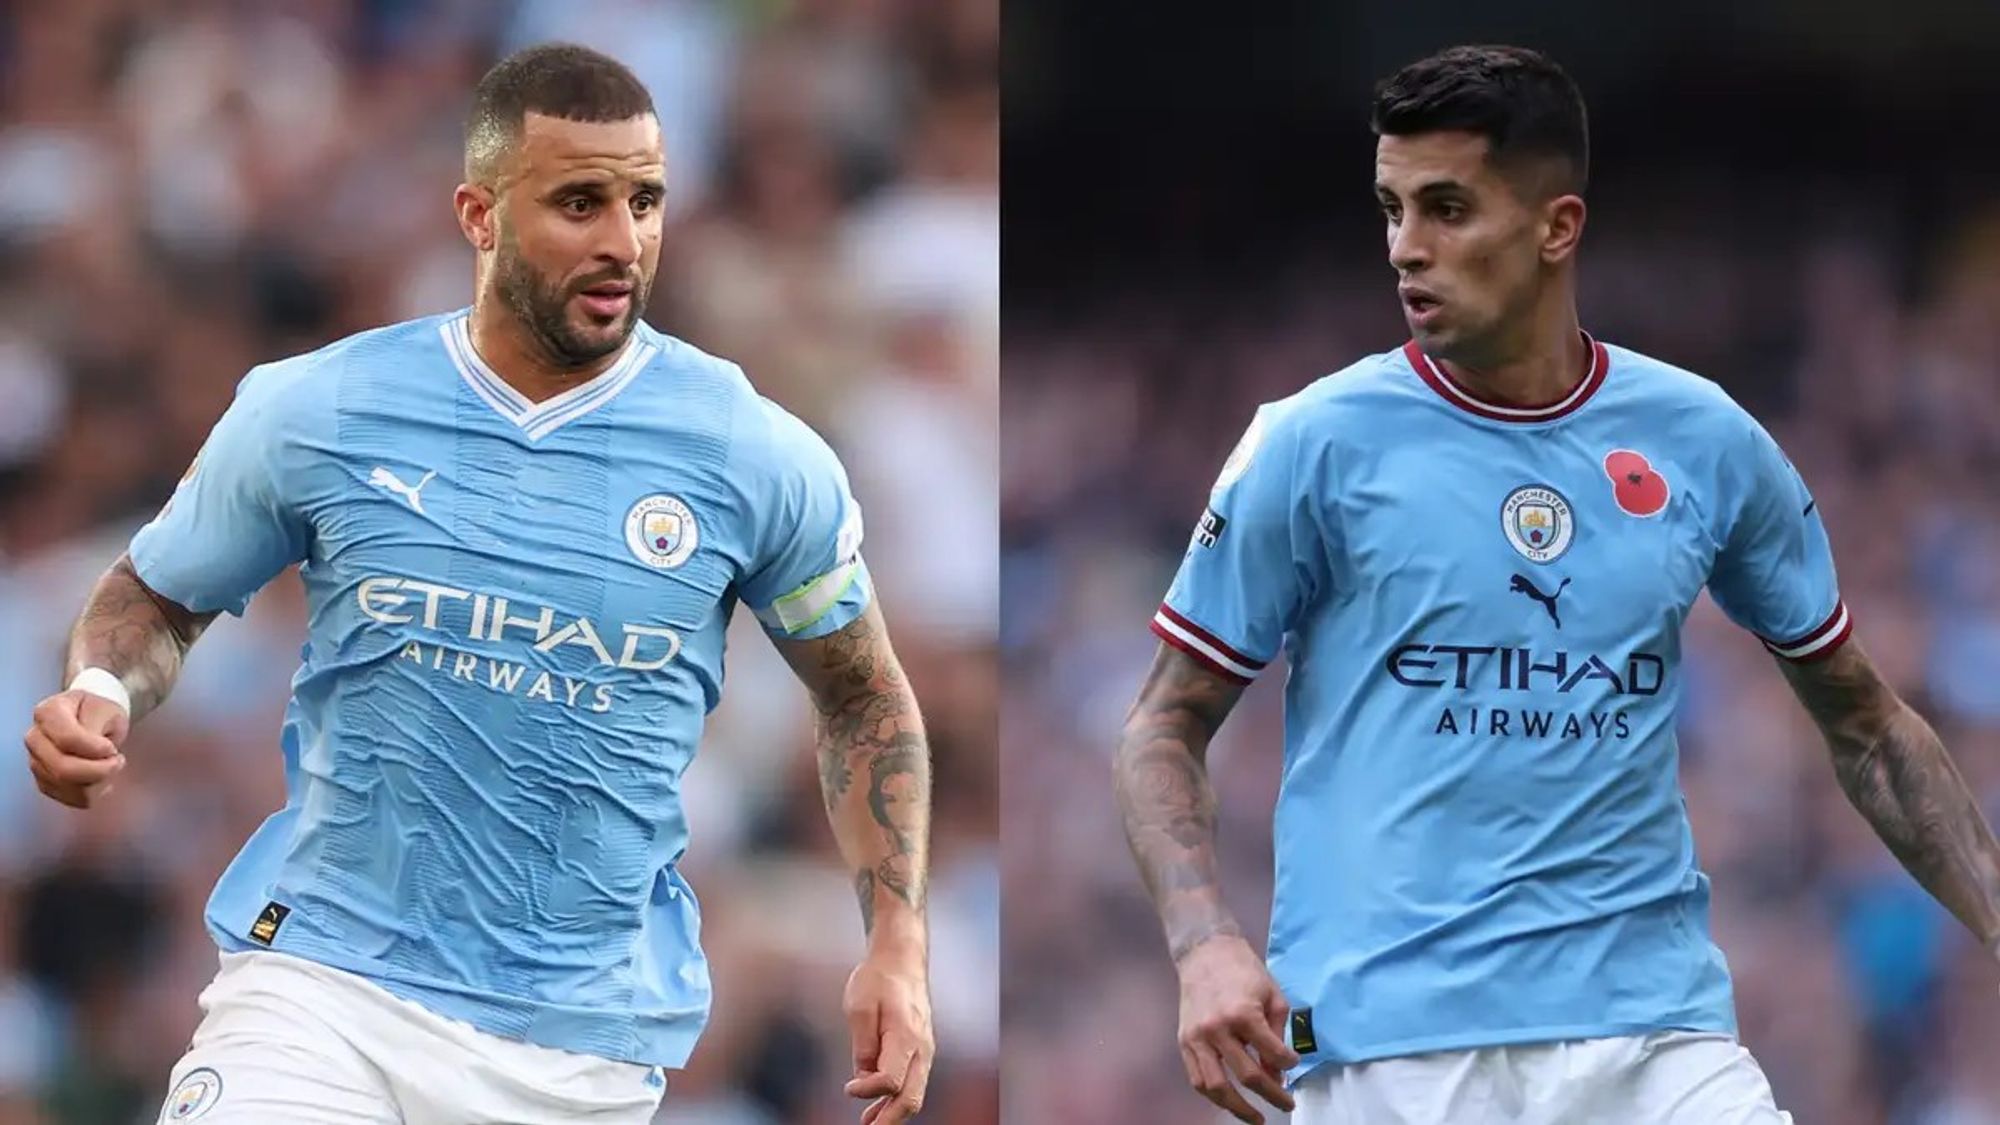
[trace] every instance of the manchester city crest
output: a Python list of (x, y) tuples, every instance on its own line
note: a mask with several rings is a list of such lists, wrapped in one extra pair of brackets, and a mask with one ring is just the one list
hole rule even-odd
[(1508, 494), (1501, 509), (1503, 532), (1516, 551), (1531, 562), (1546, 564), (1562, 556), (1570, 546), (1575, 528), (1573, 512), (1567, 500), (1553, 489), (1541, 484), (1518, 487)]
[(669, 569), (681, 566), (692, 556), (698, 544), (698, 527), (692, 510), (677, 497), (656, 493), (638, 500), (627, 513), (625, 531), (628, 546), (638, 561), (659, 569)]
[(180, 1081), (169, 1096), (163, 1119), (170, 1122), (190, 1120), (201, 1117), (219, 1101), (222, 1093), (222, 1082), (218, 1073), (211, 1068), (201, 1067), (190, 1072)]
[(1211, 491), (1220, 492), (1236, 482), (1247, 470), (1265, 435), (1267, 408), (1260, 408), (1254, 415), (1248, 427), (1226, 460)]

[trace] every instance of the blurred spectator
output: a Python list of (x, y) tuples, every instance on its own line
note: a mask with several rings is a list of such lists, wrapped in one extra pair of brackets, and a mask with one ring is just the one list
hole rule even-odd
[[(62, 639), (87, 587), (172, 489), (247, 368), (378, 324), (455, 308), (469, 301), (472, 257), (450, 216), (450, 192), (460, 175), (461, 120), (474, 80), (503, 52), (549, 38), (587, 43), (623, 59), (653, 90), (666, 140), (672, 217), (652, 323), (741, 363), (754, 384), (828, 435), (854, 476), (883, 598), (933, 731), (938, 803), (931, 905), (939, 1061), (925, 1121), (987, 1125), (998, 1119), (997, 584), (994, 569), (998, 288), (997, 5), (993, 0), (297, 0), (68, 0), (0, 6), (0, 622), (0, 711), (17, 729), (55, 682)], [(302, 634), (303, 590), (289, 575), (202, 639), (172, 700), (132, 737), (132, 768), (107, 806), (79, 815), (40, 798), (21, 764), (0, 771), (0, 1125), (119, 1125), (153, 1121), (216, 961), (200, 919), (214, 876), (283, 794), (276, 733)], [(805, 697), (753, 626), (737, 620), (727, 693), (686, 782), (693, 843), (685, 866), (702, 899), (716, 987), (715, 1021), (687, 1070), (673, 1077), (659, 1120), (713, 1125), (852, 1121), (860, 1108), (839, 1093), (852, 1065), (839, 995), (863, 940), (851, 893), (823, 819)]]

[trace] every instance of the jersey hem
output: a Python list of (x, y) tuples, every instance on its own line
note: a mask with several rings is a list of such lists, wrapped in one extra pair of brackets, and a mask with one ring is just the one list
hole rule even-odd
[(268, 947), (210, 923), (210, 932), (221, 952), (275, 952), (354, 976), (445, 1019), (456, 1020), (495, 1037), (617, 1062), (662, 1066), (671, 1070), (684, 1069), (707, 1022), (706, 1012), (690, 1017), (667, 1017), (656, 1031), (636, 1033), (633, 1048), (613, 1053), (564, 1035), (523, 1035), (518, 1028), (493, 1018), (492, 1013), (503, 1008), (527, 1012), (546, 1009), (561, 1010), (567, 1007), (510, 998), (497, 1003), (482, 1000), (458, 986), (438, 981), (415, 981), (381, 974), (381, 966), (341, 955), (341, 951), (307, 939), (283, 940)]
[(1311, 1055), (1286, 1075), (1286, 1088), (1293, 1088), (1310, 1074), (1329, 1066), (1350, 1065), (1442, 1051), (1466, 1051), (1577, 1040), (1613, 1038), (1669, 1031), (1721, 1033), (1735, 1037), (1738, 1030), (1733, 1019), (1714, 1020), (1661, 1021), (1609, 1024), (1556, 1025), (1487, 1033), (1458, 1033), (1412, 1038), (1364, 1047), (1351, 1055), (1339, 1056), (1324, 1052)]

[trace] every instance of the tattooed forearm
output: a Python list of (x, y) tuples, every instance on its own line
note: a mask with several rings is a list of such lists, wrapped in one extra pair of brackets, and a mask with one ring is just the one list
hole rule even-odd
[(874, 869), (880, 885), (913, 907), (922, 907), (925, 891), (925, 874), (921, 860), (923, 842), (918, 836), (927, 826), (927, 816), (918, 810), (928, 808), (928, 763), (922, 739), (899, 731), (890, 741), (869, 751), (870, 788), (867, 797), (868, 807), (887, 844), (887, 852)]
[(97, 583), (71, 633), (66, 655), (65, 683), (86, 667), (100, 667), (117, 675), (131, 694), (132, 718), (136, 720), (162, 703), (178, 678), (186, 653), (216, 614), (193, 614), (154, 593), (140, 581), (128, 556), (121, 557)]
[(1823, 663), (1784, 666), (1788, 680), (1828, 740), (1839, 782), (1851, 801), (1913, 877), (1992, 949), (2000, 942), (2000, 850), (1974, 796), (1932, 728), (1883, 683), (1857, 642), (1851, 639)]
[(865, 929), (872, 937), (878, 922), (894, 915), (905, 930), (913, 920), (920, 931), (927, 890), (931, 784), (929, 755), (920, 711), (892, 649), (877, 610), (871, 607), (862, 618), (826, 637), (804, 642), (783, 642), (779, 647), (811, 692), (817, 712), (819, 773), (826, 810), (843, 856), (852, 866)]
[(1203, 668), (1174, 649), (1163, 646), (1125, 725), (1114, 762), (1115, 785), (1127, 838), (1162, 920), (1171, 954), (1177, 962), (1197, 945), (1219, 935), (1240, 935), (1242, 931), (1222, 902), (1216, 856), (1216, 804), (1204, 764), (1207, 745), (1240, 694), (1240, 688)]
[(874, 901), (876, 880), (874, 871), (865, 868), (857, 872), (855, 879), (856, 893), (864, 928), (864, 934), (872, 934), (874, 926)]

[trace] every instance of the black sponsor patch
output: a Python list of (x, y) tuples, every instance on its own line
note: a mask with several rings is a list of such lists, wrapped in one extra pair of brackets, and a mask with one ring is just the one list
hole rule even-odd
[(1310, 1008), (1301, 1008), (1291, 1012), (1290, 1026), (1291, 1048), (1302, 1057), (1318, 1051), (1312, 1023)]
[(1205, 509), (1197, 528), (1195, 539), (1201, 546), (1212, 548), (1226, 526), (1226, 519), (1211, 509)]
[(1312, 1036), (1312, 1009), (1307, 1006), (1292, 1012), (1292, 1049), (1303, 1055), (1311, 1055), (1320, 1048), (1320, 1042)]
[(266, 946), (271, 946), (278, 931), (290, 913), (290, 908), (276, 902), (268, 902), (251, 927), (249, 933), (251, 939)]

